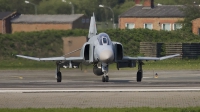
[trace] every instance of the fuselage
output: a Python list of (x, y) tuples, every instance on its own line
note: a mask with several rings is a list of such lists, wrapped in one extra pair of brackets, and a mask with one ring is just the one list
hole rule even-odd
[(90, 38), (88, 42), (92, 45), (93, 45), (94, 49), (93, 48), (94, 53), (93, 51), (94, 55), (94, 61), (99, 62), (101, 62), (107, 64), (112, 63), (114, 60), (114, 51), (112, 42), (109, 37), (106, 33), (101, 33), (97, 35), (92, 37), (93, 38)]

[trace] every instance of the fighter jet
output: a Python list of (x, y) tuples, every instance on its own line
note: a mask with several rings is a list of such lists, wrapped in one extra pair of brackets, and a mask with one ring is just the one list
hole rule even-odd
[(136, 76), (136, 80), (137, 82), (141, 82), (143, 77), (143, 71), (142, 67), (143, 65), (143, 61), (154, 60), (154, 61), (158, 60), (162, 60), (179, 56), (179, 54), (177, 54), (161, 57), (134, 57), (124, 56), (123, 51), (123, 45), (119, 42), (115, 42), (110, 39), (108, 34), (104, 33), (101, 33), (97, 34), (97, 31), (95, 18), (94, 13), (92, 17), (91, 17), (89, 30), (88, 37), (88, 41), (82, 46), (79, 57), (68, 57), (64, 56), (56, 57), (40, 58), (27, 56), (21, 55), (15, 55), (18, 57), (39, 61), (56, 61), (57, 68), (56, 71), (57, 82), (61, 82), (62, 80), (62, 75), (60, 69), (62, 67), (68, 66), (70, 67), (74, 66), (78, 66), (81, 64), (93, 64), (93, 73), (98, 76), (102, 76), (102, 82), (109, 82), (108, 69), (109, 71), (109, 65), (113, 63), (116, 63), (117, 67), (117, 69), (127, 67), (136, 67), (136, 64), (138, 64), (138, 70)]

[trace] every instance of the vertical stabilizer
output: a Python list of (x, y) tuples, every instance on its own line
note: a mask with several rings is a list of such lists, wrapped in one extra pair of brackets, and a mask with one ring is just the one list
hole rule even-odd
[(97, 33), (96, 23), (94, 14), (94, 12), (92, 17), (91, 17), (89, 31), (88, 38), (90, 38), (96, 35)]

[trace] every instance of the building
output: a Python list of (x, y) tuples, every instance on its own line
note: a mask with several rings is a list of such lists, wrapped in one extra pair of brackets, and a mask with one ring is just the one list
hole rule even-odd
[(25, 15), (23, 14), (11, 20), (12, 26), (12, 33), (17, 32), (23, 32), (21, 31), (28, 32), (34, 31), (51, 30), (61, 30), (78, 29), (89, 29), (90, 19), (83, 14), (64, 15)]
[(165, 30), (169, 31), (178, 29), (182, 28), (182, 25), (177, 21), (183, 20), (185, 16), (184, 15), (183, 11), (179, 10), (182, 8), (184, 8), (184, 6), (182, 5), (165, 5), (157, 4), (159, 5), (154, 5), (154, 0), (144, 0), (144, 1), (143, 5), (138, 3), (140, 3), (140, 0), (135, 0), (136, 3), (137, 4), (125, 12), (120, 15), (119, 16), (119, 28), (121, 29), (125, 29), (125, 28), (129, 29), (140, 28), (145, 28), (159, 30)]
[(200, 18), (196, 18), (198, 19), (194, 19), (192, 22), (192, 32), (197, 35), (200, 35)]
[[(63, 39), (63, 54), (67, 57), (71, 57), (80, 56), (80, 48), (82, 48), (82, 47), (85, 43), (86, 41), (87, 43), (87, 37), (83, 36), (74, 37), (72, 36), (70, 37), (65, 37), (61, 38)], [(72, 52), (75, 51), (77, 52)]]
[(0, 33), (4, 34), (7, 33), (11, 33), (11, 24), (10, 20), (20, 14), (16, 12), (0, 12)]

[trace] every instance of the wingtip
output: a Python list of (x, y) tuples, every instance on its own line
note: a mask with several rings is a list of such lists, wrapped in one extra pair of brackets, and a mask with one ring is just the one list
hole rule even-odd
[(17, 57), (23, 56), (21, 55), (14, 55)]
[(175, 56), (180, 56), (182, 54), (175, 54)]

